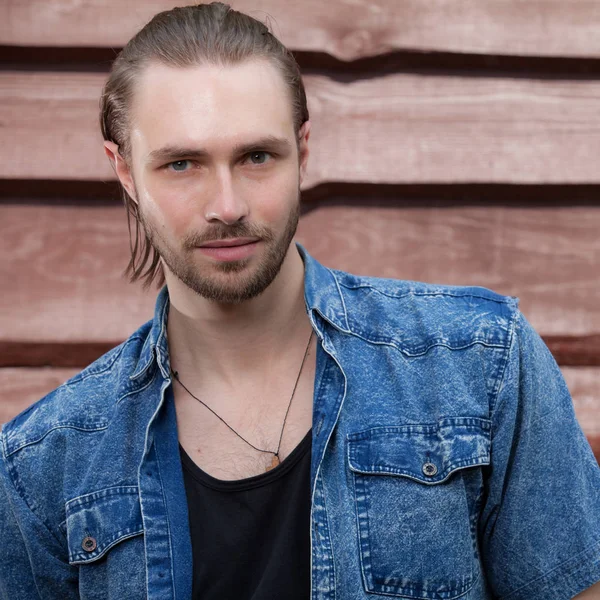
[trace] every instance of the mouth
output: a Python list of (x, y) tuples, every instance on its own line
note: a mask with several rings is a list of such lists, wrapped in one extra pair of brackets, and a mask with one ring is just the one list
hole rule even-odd
[(233, 238), (211, 241), (197, 247), (202, 254), (213, 259), (218, 262), (229, 262), (241, 260), (248, 258), (254, 253), (260, 242), (259, 238)]
[(226, 239), (211, 241), (201, 245), (200, 248), (223, 248), (236, 247), (254, 243), (258, 242), (258, 238), (229, 238), (231, 239)]

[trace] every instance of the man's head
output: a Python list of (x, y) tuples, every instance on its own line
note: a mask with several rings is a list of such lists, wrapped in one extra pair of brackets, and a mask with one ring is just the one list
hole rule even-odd
[[(289, 51), (269, 33), (265, 25), (220, 3), (179, 8), (159, 14), (132, 39), (116, 60), (102, 95), (101, 122), (107, 152), (124, 187), (131, 237), (131, 217), (135, 222), (135, 236), (131, 243), (132, 255), (128, 268), (132, 281), (143, 277), (147, 286), (156, 278), (160, 286), (164, 282), (162, 265), (197, 293), (220, 302), (238, 302), (261, 293), (276, 276), (295, 232), (299, 211), (299, 185), (305, 171), (310, 127), (304, 89), (297, 64)], [(212, 247), (217, 240), (231, 239), (252, 242), (230, 250)]]

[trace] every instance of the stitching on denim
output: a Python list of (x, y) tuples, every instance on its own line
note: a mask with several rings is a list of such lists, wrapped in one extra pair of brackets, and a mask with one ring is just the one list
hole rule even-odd
[[(359, 545), (361, 557), (361, 563), (363, 571), (363, 575), (366, 589), (373, 591), (374, 587), (374, 581), (370, 549), (368, 542), (373, 539), (372, 537), (368, 515), (361, 517), (358, 513), (358, 527)], [(358, 512), (359, 500), (359, 495), (364, 499), (362, 503), (362, 508), (364, 513), (370, 501), (364, 479), (359, 480), (352, 474), (355, 490), (355, 502)], [(369, 554), (369, 559), (364, 561), (365, 549)], [(367, 536), (363, 536), (364, 531)], [(366, 537), (366, 547), (365, 544), (365, 538)]]
[(330, 554), (330, 563), (332, 567), (330, 570), (330, 587), (333, 591), (334, 600), (337, 596), (336, 591), (336, 572), (334, 550), (333, 545), (331, 542), (331, 527), (329, 515), (327, 509), (326, 510), (327, 502), (326, 489), (323, 481), (321, 477), (321, 494), (324, 507), (322, 511), (324, 513), (327, 530), (327, 548)]
[[(513, 317), (509, 326), (509, 342), (507, 346), (498, 371), (499, 375), (496, 380), (495, 388), (493, 391), (493, 398), (490, 404), (490, 412), (492, 413), (498, 410), (498, 402), (501, 389), (504, 382), (510, 361), (510, 356), (515, 347), (517, 338), (516, 333), (517, 322), (520, 318), (521, 313), (519, 310), (515, 310)], [(492, 441), (494, 436), (493, 427), (492, 428)]]
[(440, 428), (450, 427), (454, 429), (471, 429), (489, 431), (491, 430), (491, 420), (486, 418), (478, 417), (442, 417), (437, 422), (415, 423), (410, 423), (403, 425), (390, 425), (373, 427), (356, 432), (351, 432), (346, 434), (347, 440), (352, 441), (358, 441), (370, 438), (380, 434), (396, 433), (405, 434), (428, 435), (437, 433)]
[(157, 448), (155, 446), (156, 466), (159, 479), (161, 482), (161, 488), (167, 533), (166, 531), (169, 548), (170, 576), (172, 594), (173, 600), (176, 600), (176, 594), (174, 573), (175, 573), (172, 541), (170, 520), (169, 519), (169, 513), (167, 509), (167, 502), (165, 492), (165, 487), (162, 483), (161, 468), (161, 462)]
[[(429, 598), (432, 592), (426, 588), (416, 585), (401, 585), (398, 581), (397, 585), (388, 585), (377, 580), (373, 577), (370, 558), (367, 565), (363, 561), (363, 555), (365, 551), (361, 530), (366, 530), (366, 541), (373, 539), (370, 531), (368, 515), (361, 520), (358, 513), (358, 492), (364, 497), (364, 511), (369, 503), (368, 490), (365, 479), (358, 477), (353, 473), (352, 478), (356, 515), (360, 563), (363, 582), (366, 591), (370, 592), (391, 594), (396, 596), (402, 595), (406, 592), (422, 594)], [(471, 575), (455, 589), (441, 592), (441, 596), (453, 600), (462, 596), (474, 587), (481, 575), (478, 570), (475, 575)], [(473, 533), (469, 531), (472, 543), (475, 544)], [(361, 491), (357, 492), (357, 485), (360, 485)], [(366, 550), (371, 552), (371, 548), (367, 546)]]
[[(140, 479), (140, 472), (143, 465), (144, 459), (149, 452), (148, 442), (150, 429), (153, 422), (157, 415), (164, 400), (164, 393), (166, 386), (161, 388), (161, 400), (158, 404), (152, 416), (148, 422), (144, 435), (144, 451), (142, 459), (138, 467), (138, 482)], [(147, 537), (145, 534), (144, 539), (144, 558), (147, 565), (148, 561), (148, 550)], [(146, 587), (146, 593), (148, 597), (150, 597), (149, 576), (149, 571), (147, 568), (145, 577)], [(144, 523), (144, 506), (142, 498), (141, 488), (139, 494), (140, 509), (142, 516), (142, 523)], [(156, 370), (154, 375), (148, 384), (152, 383), (156, 377)]]
[[(327, 351), (323, 342), (323, 338), (321, 338), (322, 350), (330, 357), (332, 362), (327, 365), (323, 373), (319, 389), (319, 393), (324, 386), (326, 381), (333, 381), (333, 377), (329, 372), (334, 368), (333, 363), (337, 366), (343, 378), (344, 382), (343, 391), (337, 397), (335, 402), (340, 404), (337, 414), (335, 417), (334, 422), (338, 421), (347, 391), (347, 379), (345, 374), (335, 356)], [(333, 432), (333, 427), (330, 427), (329, 434), (323, 445), (323, 450), (318, 462), (313, 485), (311, 492), (311, 518), (313, 515), (313, 507), (314, 501), (319, 475), (321, 471), (321, 465), (323, 456)], [(313, 563), (316, 553), (312, 550)], [(313, 569), (311, 566), (311, 576)], [(316, 597), (313, 593), (313, 598)]]
[(548, 576), (560, 569), (565, 565), (573, 563), (574, 565), (580, 556), (591, 554), (600, 549), (600, 538), (592, 544), (574, 556), (572, 556), (558, 564), (553, 568), (511, 592), (505, 596), (500, 596), (498, 600), (508, 600), (523, 590), (541, 580), (548, 579)]
[(123, 400), (132, 395), (138, 394), (153, 384), (155, 377), (152, 377), (144, 386), (131, 390), (122, 396), (115, 402), (115, 406), (118, 406)]
[(14, 454), (25, 447), (39, 443), (54, 430), (66, 428), (69, 429), (73, 429), (86, 432), (93, 432), (102, 431), (108, 428), (109, 421), (101, 421), (88, 425), (81, 423), (72, 422), (66, 421), (68, 422), (58, 423), (46, 430), (37, 438), (25, 441), (9, 452), (7, 456)]
[(114, 496), (136, 495), (138, 494), (138, 486), (111, 486), (113, 487), (106, 488), (75, 497), (69, 500), (65, 504), (65, 511), (68, 516), (77, 508), (93, 502)]
[(418, 357), (426, 355), (432, 348), (439, 347), (445, 347), (452, 351), (463, 350), (479, 344), (485, 347), (505, 349), (507, 344), (495, 343), (491, 343), (485, 340), (475, 338), (461, 345), (452, 345), (448, 342), (434, 341), (424, 348), (417, 351), (410, 351), (403, 347), (399, 346), (395, 340), (389, 338), (373, 339), (366, 338), (358, 332), (354, 331), (344, 331), (344, 333), (351, 335), (371, 344), (380, 345), (386, 345), (394, 348), (407, 357)]
[[(462, 294), (457, 288), (458, 286), (452, 286), (447, 290), (437, 288), (430, 291), (421, 291), (412, 289), (396, 294), (385, 291), (369, 283), (363, 283), (353, 286), (341, 281), (339, 284), (348, 289), (354, 290), (361, 289), (369, 289), (382, 295), (387, 297), (399, 299), (409, 296), (421, 296), (425, 297), (434, 296), (444, 296), (461, 298), (470, 297), (482, 299), (505, 305), (512, 306), (518, 301), (517, 297), (509, 296), (502, 296), (490, 289), (490, 295), (479, 294), (468, 290), (474, 287), (464, 286), (465, 290)], [(433, 285), (427, 284), (423, 283), (423, 285)], [(393, 281), (401, 281), (399, 280), (390, 280)], [(498, 296), (496, 298), (491, 295)]]
[[(355, 512), (357, 535), (357, 545), (359, 549), (361, 548), (360, 527), (360, 521), (358, 504), (357, 499), (356, 481), (356, 477), (352, 476), (351, 480), (354, 493), (354, 500)], [(363, 553), (361, 550), (359, 553), (359, 558), (361, 569), (361, 574), (365, 591), (369, 588), (365, 571), (365, 567), (363, 561)], [(348, 450), (348, 464), (350, 463), (349, 454), (349, 447)]]
[(103, 545), (101, 550), (89, 554), (80, 552), (69, 553), (69, 560), (70, 564), (85, 564), (96, 561), (101, 558), (111, 549), (116, 545), (121, 542), (144, 533), (143, 525), (141, 529), (131, 529), (127, 528), (118, 532), (109, 538), (111, 541)]
[(54, 532), (50, 524), (43, 519), (37, 513), (37, 507), (25, 490), (20, 479), (15, 467), (5, 457), (4, 460), (10, 481), (17, 495), (19, 495), (29, 510), (32, 515), (50, 534), (64, 550), (69, 550), (65, 543), (66, 540), (61, 540)]
[(348, 319), (348, 315), (346, 306), (341, 289), (340, 288), (340, 284), (333, 271), (329, 270), (333, 278), (342, 304), (344, 315), (345, 326), (347, 330), (350, 330)]
[[(162, 341), (166, 336), (166, 329), (167, 323), (166, 314), (169, 309), (170, 304), (170, 300), (165, 302), (161, 316), (161, 329), (158, 336), (155, 347), (157, 354), (157, 361), (159, 368), (163, 374), (166, 379), (168, 377), (168, 373), (163, 370), (164, 368), (161, 362), (159, 349)], [(166, 356), (168, 357), (168, 344), (166, 353), (167, 352)]]
[(458, 460), (454, 462), (444, 471), (440, 475), (444, 474), (443, 478), (432, 479), (431, 481), (426, 480), (419, 475), (415, 475), (414, 471), (406, 469), (397, 469), (393, 470), (389, 467), (373, 465), (367, 465), (364, 469), (351, 462), (350, 467), (352, 472), (362, 475), (372, 475), (376, 476), (380, 475), (387, 476), (405, 477), (422, 484), (429, 486), (437, 485), (446, 481), (455, 472), (472, 466), (485, 465), (490, 464), (489, 451), (487, 454), (483, 454), (467, 459)]
[[(448, 340), (438, 339), (431, 340), (426, 346), (422, 344), (415, 349), (409, 349), (400, 345), (395, 338), (380, 336), (373, 336), (371, 331), (368, 337), (366, 332), (355, 326), (351, 329), (346, 315), (346, 329), (339, 323), (334, 322), (316, 309), (323, 319), (340, 331), (358, 338), (368, 343), (379, 345), (387, 345), (396, 349), (403, 354), (409, 357), (416, 357), (426, 355), (433, 347), (445, 347), (451, 350), (461, 350), (466, 349), (476, 344), (491, 348), (505, 349), (510, 345), (505, 342), (491, 342), (478, 336), (471, 339), (467, 342), (462, 342), (460, 344), (451, 344)], [(498, 326), (503, 332), (504, 328)], [(510, 326), (508, 331), (510, 339)]]
[[(63, 387), (69, 387), (74, 384), (84, 381), (89, 377), (95, 376), (103, 373), (113, 368), (115, 362), (119, 359), (124, 350), (131, 342), (138, 341), (143, 341), (144, 338), (136, 334), (135, 334), (114, 348), (108, 351), (106, 355), (104, 355), (102, 364), (94, 368), (94, 363), (77, 374), (71, 379), (58, 388)], [(109, 361), (104, 365), (104, 360)]]

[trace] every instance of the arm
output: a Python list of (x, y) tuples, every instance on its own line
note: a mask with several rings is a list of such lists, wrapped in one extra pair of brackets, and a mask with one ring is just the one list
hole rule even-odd
[[(520, 312), (516, 314), (510, 349), (492, 408), (492, 465), (486, 483), (486, 498), (480, 521), (479, 530), (487, 578), (494, 595), (507, 600), (569, 600), (600, 580), (600, 468), (576, 419), (571, 398), (561, 373), (549, 350)], [(597, 590), (585, 592), (597, 595)]]
[(577, 595), (573, 600), (600, 600), (600, 581), (583, 592)]

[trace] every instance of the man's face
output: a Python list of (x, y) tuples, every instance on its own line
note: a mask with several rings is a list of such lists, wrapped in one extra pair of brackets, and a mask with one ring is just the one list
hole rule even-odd
[(297, 227), (299, 215), (299, 187), (307, 155), (308, 129), (300, 141), (300, 157), (293, 125), (290, 97), (281, 75), (269, 62), (253, 60), (232, 67), (201, 66), (184, 69), (155, 64), (149, 65), (136, 85), (132, 108), (131, 153), (130, 167), (132, 195), (138, 202), (140, 219), (148, 237), (160, 255), (169, 277), (169, 271), (200, 296), (222, 303), (236, 303), (255, 297), (267, 288), (279, 272)]

